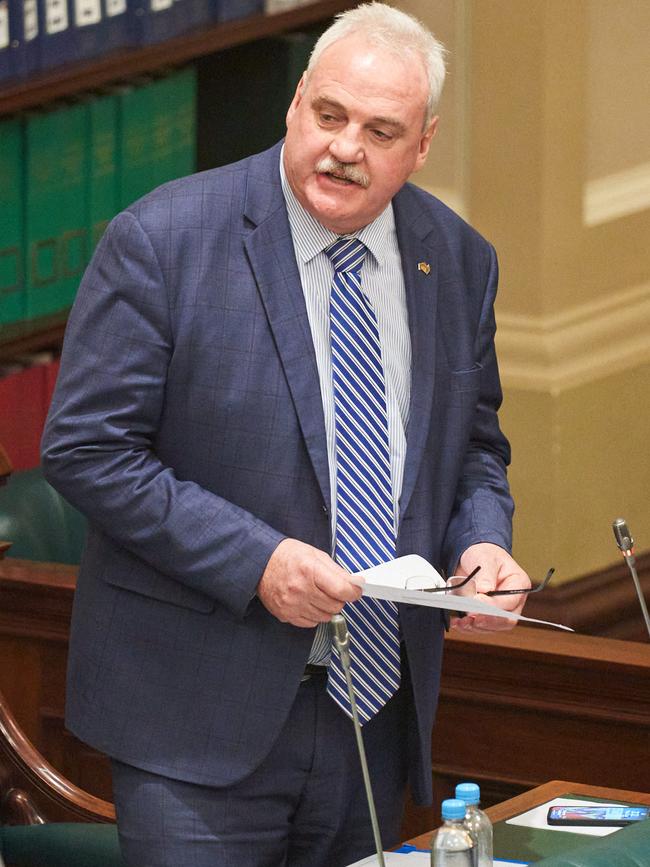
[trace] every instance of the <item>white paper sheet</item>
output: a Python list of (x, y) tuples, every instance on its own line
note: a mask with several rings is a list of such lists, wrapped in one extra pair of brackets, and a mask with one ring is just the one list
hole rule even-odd
[(506, 820), (507, 824), (522, 826), (566, 833), (583, 834), (593, 836), (605, 836), (620, 830), (620, 827), (574, 826), (559, 826), (547, 824), (547, 815), (549, 807), (561, 804), (570, 804), (584, 806), (593, 806), (595, 802), (565, 797), (555, 798), (524, 813)]
[(445, 582), (436, 570), (422, 557), (413, 554), (401, 557), (394, 560), (352, 575), (350, 579), (363, 586), (363, 595), (376, 598), (467, 613), (478, 613), (507, 619), (541, 624), (568, 631), (575, 631), (569, 627), (563, 625), (508, 612), (489, 602), (473, 596), (465, 596), (449, 593), (427, 593), (426, 588), (445, 586)]

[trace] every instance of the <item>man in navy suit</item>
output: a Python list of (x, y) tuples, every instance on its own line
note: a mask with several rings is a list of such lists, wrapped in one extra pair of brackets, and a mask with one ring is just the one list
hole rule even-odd
[[(112, 757), (119, 829), (126, 861), (136, 867), (231, 864), (338, 867), (372, 852), (373, 845), (350, 719), (328, 694), (329, 620), (334, 613), (359, 605), (360, 590), (337, 561), (337, 435), (329, 338), (330, 245), (342, 236), (363, 244), (362, 296), (375, 321), (383, 364), (396, 554), (418, 553), (436, 566), (463, 575), (480, 565), (478, 590), (529, 586), (528, 578), (510, 556), (512, 506), (505, 474), (510, 452), (496, 420), (501, 397), (493, 340), (497, 266), (493, 248), (443, 204), (406, 181), (425, 162), (436, 127), (435, 107), (444, 77), (443, 49), (417, 21), (379, 3), (345, 13), (320, 40), (288, 110), (286, 142), (237, 164), (165, 184), (118, 215), (106, 232), (81, 285), (68, 325), (59, 380), (44, 438), (43, 459), (48, 479), (90, 520), (76, 595), (70, 648), (67, 722), (73, 733)], [(393, 694), (363, 727), (385, 846), (396, 844), (407, 781), (417, 802), (431, 798), (431, 735), (438, 692), (444, 622), (436, 609), (400, 605), (396, 614), (397, 678)], [(498, 629), (503, 619), (466, 616), (453, 624), (460, 629)], [(519, 611), (523, 596), (505, 596), (502, 607)]]

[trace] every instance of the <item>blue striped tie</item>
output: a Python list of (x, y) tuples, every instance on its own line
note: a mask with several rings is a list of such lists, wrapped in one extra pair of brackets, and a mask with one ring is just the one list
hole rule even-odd
[[(335, 560), (350, 572), (357, 572), (395, 558), (395, 532), (384, 374), (376, 316), (367, 298), (361, 290), (361, 270), (367, 249), (357, 238), (341, 238), (325, 250), (335, 269), (330, 298), (330, 325), (336, 436), (337, 480)], [(400, 640), (397, 606), (393, 603), (364, 597), (356, 603), (346, 604), (343, 610), (350, 636), (351, 670), (360, 721), (364, 723), (371, 719), (398, 689), (400, 682)], [(327, 692), (351, 716), (351, 708), (339, 655), (333, 645)]]

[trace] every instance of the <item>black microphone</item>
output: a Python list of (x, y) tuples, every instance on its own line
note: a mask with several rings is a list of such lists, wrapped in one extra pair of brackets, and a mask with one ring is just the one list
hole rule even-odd
[(617, 518), (612, 525), (614, 534), (618, 547), (622, 551), (626, 558), (631, 557), (634, 563), (633, 548), (634, 542), (626, 522), (623, 518)]
[(612, 527), (617, 544), (623, 555), (631, 574), (635, 587), (646, 626), (650, 637), (650, 618), (642, 589), (635, 566), (635, 557), (633, 551), (634, 541), (627, 525), (626, 521), (622, 518), (618, 518), (613, 522)]

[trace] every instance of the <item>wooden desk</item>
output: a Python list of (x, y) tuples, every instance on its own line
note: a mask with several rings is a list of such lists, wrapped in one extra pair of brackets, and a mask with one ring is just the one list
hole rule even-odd
[[(511, 632), (486, 635), (450, 634), (446, 642), (437, 723), (433, 733), (433, 807), (407, 807), (401, 838), (413, 838), (438, 824), (441, 800), (451, 796), (457, 782), (470, 778), (480, 784), (483, 803), (488, 807), (529, 791), (551, 777), (577, 779), (632, 791), (647, 788), (647, 746), (650, 727), (650, 645), (605, 638), (564, 634), (520, 626)], [(0, 689), (24, 732), (54, 767), (81, 788), (105, 800), (112, 800), (108, 760), (75, 739), (64, 727), (63, 708), (69, 622), (76, 579), (76, 567), (6, 559), (0, 562)], [(471, 717), (471, 724), (457, 722)]]
[[(487, 809), (486, 811), (494, 823), (510, 818), (568, 792), (589, 797), (594, 797), (641, 804), (650, 805), (650, 793), (644, 793), (619, 789), (608, 788), (565, 781), (555, 780), (542, 785), (522, 794)], [(413, 845), (419, 848), (426, 849), (430, 847), (432, 832), (428, 832), (408, 841)]]

